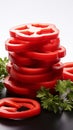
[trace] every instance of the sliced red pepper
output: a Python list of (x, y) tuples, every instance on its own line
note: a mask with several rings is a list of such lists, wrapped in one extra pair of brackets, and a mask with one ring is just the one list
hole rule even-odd
[(28, 42), (23, 41), (16, 38), (10, 37), (12, 38), (7, 39), (5, 43), (5, 49), (12, 52), (22, 52), (27, 49), (27, 46)]
[(8, 91), (21, 95), (32, 97), (31, 94), (31, 89), (30, 91), (29, 86), (28, 88), (26, 84), (24, 85), (25, 84), (20, 84), (18, 81), (18, 83), (13, 79), (9, 76), (8, 76), (4, 79), (4, 83), (5, 87), (9, 90)]
[(60, 73), (57, 77), (57, 75), (53, 75), (53, 76), (50, 80), (46, 81), (44, 81), (36, 83), (34, 82), (30, 84), (28, 83), (22, 83), (18, 81), (18, 82), (13, 79), (9, 76), (7, 76), (4, 80), (4, 85), (7, 89), (9, 92), (10, 93), (17, 94), (17, 95), (26, 97), (35, 98), (36, 96), (37, 89), (38, 91), (41, 87), (42, 86), (46, 87), (47, 88), (54, 89), (55, 87), (55, 85), (58, 79), (62, 79), (62, 75)]
[(60, 58), (56, 58), (58, 59), (54, 59), (53, 61), (45, 60), (40, 60), (40, 66), (43, 67), (48, 67), (48, 70), (51, 70), (52, 66), (57, 63), (60, 62)]
[[(60, 39), (58, 38), (54, 39), (51, 39), (46, 42), (41, 42), (41, 41), (37, 43), (33, 42), (28, 42), (24, 41), (25, 44), (27, 44), (27, 47), (26, 47), (28, 50), (29, 52), (29, 50), (34, 51), (44, 52), (47, 51), (45, 52), (52, 51), (56, 51), (59, 47), (60, 43)], [(18, 53), (23, 56), (24, 55), (26, 54), (23, 52), (22, 53)], [(25, 50), (25, 52), (26, 52), (26, 51)]]
[(34, 24), (35, 23), (31, 24), (25, 24), (14, 27), (10, 29), (10, 34), (12, 37), (16, 37), (22, 40), (31, 41), (35, 41), (36, 42), (37, 40), (37, 43), (40, 39), (40, 41), (43, 40), (41, 41), (45, 40), (44, 41), (49, 39), (52, 38), (57, 38), (58, 34), (59, 34), (59, 30), (57, 29), (55, 25), (51, 24), (36, 23)]
[(53, 52), (48, 52), (44, 53), (40, 52), (39, 52), (30, 51), (26, 52), (27, 56), (34, 59), (44, 61), (42, 60), (47, 61), (52, 61), (57, 59), (58, 57), (58, 52), (57, 51)]
[(60, 46), (58, 50), (58, 54), (59, 58), (61, 58), (65, 56), (66, 55), (66, 51), (65, 47), (61, 46)]
[(9, 52), (8, 56), (10, 61), (13, 63), (14, 63), (20, 66), (25, 66), (23, 65), (28, 66), (34, 65), (34, 62), (36, 62), (31, 59), (25, 56), (23, 57), (13, 52)]
[(28, 75), (32, 75), (43, 74), (48, 72), (49, 74), (50, 71), (54, 71), (52, 72), (55, 73), (55, 76), (58, 72), (58, 74), (62, 73), (63, 69), (63, 63), (61, 62), (56, 62), (58, 63), (51, 65), (53, 66), (47, 67), (42, 67), (44, 68), (38, 67), (35, 68), (31, 67), (33, 68), (25, 67), (21, 67), (15, 64), (13, 64), (10, 62), (8, 62), (6, 66), (8, 73), (10, 73), (10, 69), (13, 67), (17, 72)]
[[(26, 53), (29, 53), (29, 54), (27, 54), (27, 56), (26, 57), (28, 57), (28, 59), (30, 59), (31, 62), (29, 64), (26, 64), (27, 62), (25, 63), (24, 62), (21, 62), (21, 65), (20, 65), (20, 62), (19, 61), (21, 61), (21, 60), (24, 61), (23, 59), (25, 58), (25, 54), (22, 54), (23, 56), (21, 56), (21, 54), (18, 54), (18, 53), (17, 54), (14, 53), (15, 54), (9, 53), (9, 55), (13, 55), (12, 60), (10, 58), (11, 62), (14, 61), (15, 64), (19, 65), (19, 66), (29, 66), (29, 67), (37, 67), (40, 66), (40, 67), (48, 67), (49, 70), (53, 64), (56, 63), (60, 61), (60, 58), (59, 57), (56, 57), (57, 55), (56, 54), (57, 54), (57, 52), (55, 52), (55, 57), (52, 51), (52, 53), (46, 53), (45, 56), (44, 53), (40, 53), (42, 58), (42, 59), (41, 58), (36, 58), (37, 59), (33, 58), (34, 57), (33, 54), (34, 52), (32, 52), (32, 54), (31, 54), (31, 51), (30, 52), (26, 52)], [(53, 57), (53, 59), (47, 59), (47, 57), (50, 57), (51, 54), (51, 58)], [(46, 59), (43, 59), (43, 55), (44, 55), (44, 57), (46, 57)], [(38, 54), (38, 57), (39, 57), (39, 53), (37, 53)], [(50, 55), (48, 56), (48, 54)], [(16, 59), (16, 60), (13, 60)], [(29, 54), (30, 54), (30, 55)], [(54, 56), (54, 57), (53, 57)], [(56, 58), (56, 59), (55, 59)]]
[(18, 82), (13, 79), (12, 77), (8, 76), (4, 79), (4, 85), (7, 89), (7, 90), (9, 94), (13, 93), (11, 94), (23, 97), (35, 98), (36, 96), (36, 90), (37, 90), (35, 86), (35, 84), (27, 84), (29, 83), (25, 84), (27, 83), (22, 83), (18, 81)]
[(43, 61), (43, 60), (46, 61), (51, 61), (49, 62), (56, 60), (56, 59), (64, 57), (66, 54), (66, 49), (62, 46), (58, 48), (58, 50), (51, 52), (53, 51), (48, 51), (48, 53), (45, 49), (45, 52), (32, 51), (28, 51), (27, 50), (26, 55), (32, 59), (40, 60)]
[[(5, 118), (11, 118), (15, 119), (22, 118), (27, 118), (35, 116), (39, 114), (40, 114), (41, 108), (40, 109), (40, 104), (36, 101), (32, 99), (22, 98), (2, 98), (4, 99), (0, 99), (0, 117)], [(25, 107), (29, 108), (27, 109), (29, 110), (23, 110), (23, 111), (20, 109)], [(13, 103), (13, 107), (12, 105)]]
[(39, 49), (42, 50), (43, 52), (47, 51), (45, 52), (52, 51), (56, 51), (59, 47), (60, 43), (60, 39), (58, 38), (50, 40), (47, 44), (46, 44)]
[(37, 42), (39, 43), (34, 42), (26, 41), (18, 39), (18, 38), (11, 37), (5, 41), (5, 49), (12, 52), (16, 52), (21, 54), (21, 52), (25, 52), (27, 50), (35, 50), (39, 49), (39, 47), (44, 45), (45, 43), (46, 45), (46, 42), (42, 43), (43, 42)]
[[(58, 68), (56, 64), (53, 68), (53, 70), (49, 71), (48, 72), (43, 74), (39, 74), (29, 75), (20, 73), (14, 69), (12, 68), (14, 67), (11, 67), (10, 74), (13, 79), (19, 82), (21, 82), (26, 85), (27, 84), (31, 84), (29, 83), (35, 84), (41, 82), (47, 82), (47, 81), (52, 79), (54, 76), (58, 77), (62, 77), (63, 68), (62, 65), (60, 65), (59, 63)], [(35, 85), (34, 84), (34, 86), (35, 86)]]
[(6, 69), (8, 73), (10, 73), (10, 69), (11, 69), (13, 63), (9, 61), (6, 65)]
[(53, 88), (54, 90), (55, 86), (56, 82), (57, 84), (57, 80), (62, 79), (62, 75), (58, 75), (60, 76), (53, 76), (52, 79), (45, 82), (40, 82), (35, 84), (35, 89), (38, 90), (42, 87), (40, 86), (44, 86), (44, 87), (52, 89)]
[(19, 72), (24, 74), (31, 75), (35, 75), (40, 74), (47, 73), (47, 72), (49, 69), (45, 67), (41, 68), (42, 67), (30, 67), (32, 68), (26, 67), (22, 67), (18, 66), (15, 64), (13, 64), (13, 68)]
[(63, 79), (69, 79), (73, 81), (73, 62), (66, 62), (68, 63), (64, 63), (63, 75)]
[(46, 60), (47, 61), (44, 60), (40, 61), (42, 60), (37, 60), (29, 58), (25, 57), (27, 56), (23, 57), (25, 56), (21, 56), (18, 54), (13, 52), (9, 52), (9, 60), (14, 64), (15, 64), (20, 67), (27, 67), (34, 68), (39, 67), (44, 68), (42, 67), (47, 67), (49, 71), (51, 69), (52, 65), (60, 61), (60, 58), (54, 59), (52, 61)]
[[(53, 54), (56, 53), (57, 53), (59, 59), (60, 58), (61, 58), (65, 56), (66, 55), (66, 51), (65, 47), (61, 46), (59, 46), (58, 49), (52, 52)], [(46, 50), (48, 50), (47, 47), (44, 51), (45, 52), (49, 52)], [(50, 53), (51, 51), (52, 50), (49, 51)], [(48, 46), (48, 48), (49, 48), (49, 47)], [(55, 48), (54, 47), (54, 49), (55, 49)]]
[(57, 62), (59, 63), (53, 64), (52, 68), (54, 72), (58, 72), (58, 70), (62, 72), (63, 70), (63, 63), (61, 62)]
[(17, 71), (12, 67), (10, 71), (10, 74), (13, 79), (19, 81), (23, 83), (35, 83), (49, 80), (51, 79), (52, 75), (53, 72), (49, 71), (51, 72), (47, 73), (49, 72), (42, 74), (28, 75), (20, 73)]
[(69, 70), (64, 70), (63, 73), (63, 79), (69, 79), (73, 81), (73, 68)]
[[(7, 63), (6, 68), (9, 74), (10, 72), (10, 70), (12, 66), (14, 69), (23, 74), (27, 74), (27, 75), (34, 75), (34, 74), (43, 74), (43, 73), (46, 73), (49, 70), (49, 68), (43, 67), (41, 68), (41, 67), (22, 67), (22, 66), (18, 66), (19, 65), (13, 64), (10, 62)], [(50, 68), (50, 69), (52, 69)]]
[(64, 68), (64, 70), (69, 70), (73, 68), (73, 62), (67, 62), (63, 64)]

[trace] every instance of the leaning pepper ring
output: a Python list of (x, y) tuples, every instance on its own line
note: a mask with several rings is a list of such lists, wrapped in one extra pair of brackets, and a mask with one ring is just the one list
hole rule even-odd
[[(4, 99), (0, 99), (0, 117), (5, 118), (14, 118), (12, 119), (19, 118), (27, 118), (35, 116), (39, 114), (41, 109), (40, 108), (40, 104), (36, 101), (32, 99), (22, 98), (2, 98)], [(27, 110), (22, 110), (23, 108), (27, 108)]]
[(73, 81), (73, 62), (68, 62), (64, 63), (63, 75), (63, 79), (66, 79), (64, 80), (69, 79)]

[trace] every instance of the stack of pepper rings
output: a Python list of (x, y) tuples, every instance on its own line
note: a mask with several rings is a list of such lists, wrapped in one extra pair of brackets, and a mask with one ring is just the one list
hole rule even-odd
[(5, 79), (4, 82), (4, 84), (8, 91), (15, 94), (24, 96), (25, 97), (29, 97), (34, 98), (36, 95), (37, 90), (38, 90), (43, 86), (47, 88), (50, 88), (50, 90), (53, 90), (57, 81), (57, 80), (62, 78), (63, 66), (63, 65), (60, 61), (61, 58), (65, 56), (66, 52), (66, 49), (62, 46), (60, 44), (59, 31), (56, 27), (56, 26), (52, 24), (35, 23), (33, 24), (25, 24), (14, 27), (9, 30), (10, 36), (10, 38), (5, 41), (5, 47), (8, 52), (9, 60), (9, 61), (6, 67), (9, 74)]

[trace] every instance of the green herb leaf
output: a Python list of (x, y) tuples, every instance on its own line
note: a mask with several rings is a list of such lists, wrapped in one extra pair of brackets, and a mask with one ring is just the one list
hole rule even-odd
[(41, 105), (43, 108), (44, 109), (48, 110), (49, 111), (53, 111), (55, 113), (59, 111), (63, 111), (63, 110), (67, 111), (71, 111), (73, 108), (73, 82), (69, 80), (58, 80), (56, 85), (55, 86), (55, 92), (58, 93), (54, 95), (50, 93), (49, 89), (44, 88), (46, 87), (41, 87), (41, 88), (37, 93), (37, 98), (39, 98), (41, 103)]
[(3, 82), (4, 78), (8, 75), (6, 68), (6, 65), (8, 61), (8, 58), (6, 57), (3, 58), (5, 59), (0, 58), (0, 93), (1, 93), (3, 86)]

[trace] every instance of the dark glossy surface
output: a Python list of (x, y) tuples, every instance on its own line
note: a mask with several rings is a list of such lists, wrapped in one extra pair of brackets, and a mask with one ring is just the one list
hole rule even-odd
[(71, 112), (64, 112), (55, 114), (51, 112), (52, 113), (50, 113), (46, 111), (42, 111), (41, 114), (35, 117), (26, 119), (19, 120), (5, 119), (0, 118), (0, 130), (73, 130), (73, 111)]
[(0, 130), (73, 130), (73, 112), (64, 112), (61, 114), (55, 114), (47, 112), (40, 112), (42, 113), (38, 116), (28, 119), (19, 120), (5, 119), (0, 119)]

